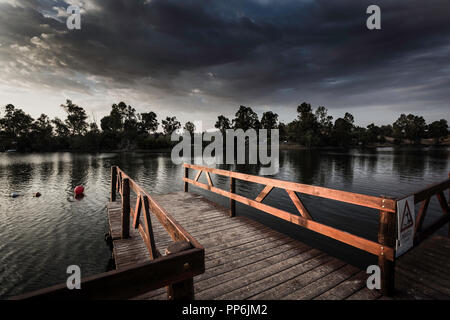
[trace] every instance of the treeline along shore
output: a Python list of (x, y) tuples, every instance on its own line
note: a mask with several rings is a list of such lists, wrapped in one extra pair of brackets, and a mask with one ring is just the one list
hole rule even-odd
[[(61, 106), (67, 114), (66, 119), (55, 118), (51, 119), (43, 113), (36, 119), (10, 103), (4, 107), (4, 112), (0, 113), (0, 151), (13, 150), (23, 152), (78, 151), (149, 150), (154, 150), (170, 148), (176, 143), (169, 140), (173, 131), (182, 129), (193, 134), (196, 130), (194, 123), (189, 121), (182, 126), (175, 116), (166, 118), (161, 121), (162, 132), (158, 130), (160, 124), (155, 112), (138, 113), (133, 107), (123, 102), (112, 105), (110, 114), (100, 119), (100, 127), (95, 121), (89, 122), (85, 109), (68, 100)], [(334, 120), (325, 107), (319, 106), (314, 110), (309, 103), (304, 102), (297, 107), (297, 118), (288, 123), (278, 122), (278, 114), (271, 111), (264, 112), (261, 118), (249, 107), (240, 106), (233, 120), (219, 114), (215, 127), (223, 133), (228, 129), (279, 129), (280, 139), (284, 145), (293, 145), (307, 148), (328, 147), (374, 146), (388, 143), (395, 144), (421, 144), (426, 138), (429, 144), (448, 144), (448, 121), (444, 119), (427, 124), (422, 116), (401, 114), (393, 124), (378, 126), (372, 123), (366, 127), (355, 126), (353, 115), (347, 112), (343, 117)]]

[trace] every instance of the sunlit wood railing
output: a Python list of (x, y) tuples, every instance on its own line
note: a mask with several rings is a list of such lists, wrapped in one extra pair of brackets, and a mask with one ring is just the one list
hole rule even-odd
[[(378, 197), (326, 188), (240, 173), (190, 164), (183, 164), (184, 170), (184, 191), (188, 192), (188, 184), (219, 194), (230, 199), (230, 217), (235, 216), (235, 205), (236, 201), (260, 210), (287, 221), (377, 256), (381, 272), (381, 283), (383, 294), (392, 295), (394, 291), (396, 224), (397, 199), (386, 197)], [(309, 195), (379, 210), (379, 217), (378, 238), (376, 242), (335, 228), (315, 221), (313, 216), (305, 206), (297, 193)], [(423, 208), (419, 214), (419, 229), (431, 195), (437, 194), (442, 207), (447, 214), (425, 231), (416, 236), (421, 239), (449, 221), (448, 208), (442, 192), (450, 186), (450, 178), (443, 182), (429, 187), (417, 193), (415, 197), (415, 203), (425, 201)], [(263, 203), (264, 199), (275, 188), (284, 189), (287, 193), (298, 211), (297, 215)], [(252, 199), (236, 194), (236, 180), (240, 180), (260, 184), (264, 186), (256, 198)], [(210, 174), (220, 175), (230, 178), (230, 187), (229, 191), (214, 187)], [(205, 173), (208, 184), (199, 182), (199, 177)], [(189, 179), (189, 169), (198, 171), (193, 179)]]

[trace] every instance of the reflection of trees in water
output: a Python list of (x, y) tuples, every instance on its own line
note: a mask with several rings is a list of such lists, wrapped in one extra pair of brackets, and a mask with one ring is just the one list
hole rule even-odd
[[(172, 187), (168, 190), (171, 192), (179, 191), (183, 190), (180, 187), (182, 183), (182, 179), (184, 170), (181, 164), (180, 165), (173, 163), (170, 157), (166, 157), (158, 156), (157, 162), (158, 168), (156, 171), (158, 175), (157, 177), (161, 185), (168, 183)], [(157, 187), (160, 188), (162, 186)], [(163, 191), (167, 191), (159, 189)]]
[(136, 172), (137, 170), (132, 154), (126, 153), (124, 153), (119, 155), (119, 166), (131, 177), (135, 177)]
[(358, 162), (358, 166), (363, 170), (369, 174), (374, 174), (376, 171), (377, 160), (378, 156), (378, 152), (374, 149), (363, 149), (358, 152), (357, 160)]
[(142, 178), (145, 182), (148, 179), (153, 179), (153, 178), (159, 171), (160, 166), (160, 162), (158, 160), (158, 156), (156, 156), (152, 154), (153, 155), (147, 155), (143, 158), (143, 162), (141, 167), (140, 165), (140, 172), (142, 176)]
[(408, 178), (415, 177), (413, 178), (423, 177), (428, 156), (427, 153), (420, 149), (417, 149), (416, 152), (410, 152), (413, 150), (403, 149), (395, 149), (393, 152), (393, 171), (401, 178)]
[(330, 183), (330, 179), (332, 179), (333, 175), (333, 162), (328, 157), (324, 157), (320, 158), (320, 156), (315, 160), (320, 164), (318, 173), (311, 177), (311, 182), (308, 183), (313, 184), (324, 186), (328, 186), (332, 183)]
[(332, 168), (332, 164), (328, 157), (321, 157), (321, 152), (318, 150), (299, 150), (296, 152), (284, 152), (280, 161), (284, 170), (289, 170), (289, 180), (292, 181), (305, 184), (326, 185), (329, 178), (331, 178)]
[(443, 172), (444, 180), (450, 170), (449, 165), (450, 150), (446, 148), (431, 148), (431, 149), (427, 151), (428, 158), (427, 159), (427, 169), (430, 171), (441, 171)]
[(354, 173), (354, 166), (355, 156), (347, 153), (340, 154), (336, 154), (330, 155), (334, 164), (334, 171), (333, 175), (341, 177), (345, 188), (350, 190), (353, 183)]
[(96, 155), (89, 155), (90, 171), (91, 179), (95, 181), (97, 181), (98, 177), (100, 173), (99, 171), (100, 166), (100, 162), (101, 158)]
[(8, 178), (10, 185), (10, 189), (12, 190), (21, 188), (26, 185), (32, 180), (33, 176), (34, 166), (30, 164), (26, 163), (17, 163), (11, 165), (7, 168), (7, 172), (9, 172)]
[(50, 176), (53, 174), (54, 170), (54, 163), (52, 162), (45, 162), (40, 165), (40, 178), (42, 182), (44, 182), (48, 181)]
[(87, 156), (81, 155), (72, 155), (72, 163), (69, 182), (70, 181), (69, 189), (71, 190), (78, 185), (86, 185), (88, 180), (89, 173), (90, 167), (90, 162)]
[(58, 153), (56, 157), (57, 165), (57, 175), (60, 178), (66, 177), (65, 175), (65, 171), (70, 169), (67, 167), (71, 166), (70, 167), (72, 166), (71, 161), (72, 157), (70, 153)]
[(372, 174), (376, 173), (377, 164), (378, 160), (378, 155), (376, 150), (374, 150), (370, 153), (373, 153), (373, 156), (371, 156), (367, 157), (367, 170), (371, 172)]
[(449, 165), (448, 159), (449, 157), (449, 153), (447, 149), (441, 148), (429, 148), (425, 149), (415, 148), (398, 148), (393, 151), (393, 171), (402, 179), (407, 179), (410, 177), (416, 179), (425, 177), (430, 172), (442, 172), (443, 180), (447, 176)]
[(319, 174), (321, 168), (320, 157), (320, 152), (313, 150), (306, 150), (301, 153), (301, 157), (294, 157), (294, 163), (298, 161), (295, 166), (295, 171), (297, 175), (296, 181), (305, 184), (312, 184), (316, 181), (315, 177)]

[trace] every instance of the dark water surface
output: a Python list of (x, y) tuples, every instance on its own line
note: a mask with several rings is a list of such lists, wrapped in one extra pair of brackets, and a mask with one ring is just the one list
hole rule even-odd
[[(0, 297), (5, 297), (67, 281), (66, 267), (73, 264), (81, 266), (82, 277), (106, 271), (111, 253), (104, 240), (104, 235), (107, 231), (106, 205), (109, 195), (110, 165), (118, 165), (150, 193), (164, 193), (182, 190), (182, 168), (172, 163), (169, 154), (159, 153), (137, 154), (81, 154), (61, 153), (39, 154), (8, 154), (2, 153), (0, 160)], [(377, 148), (379, 149), (325, 150), (318, 151), (288, 150), (280, 152), (279, 171), (274, 177), (279, 179), (311, 184), (371, 195), (400, 196), (420, 189), (431, 183), (445, 179), (449, 171), (449, 148), (416, 149), (412, 148)], [(304, 195), (300, 195), (313, 217), (318, 221), (376, 241), (378, 223), (376, 210), (368, 209)], [(249, 216), (358, 266), (364, 266), (375, 262), (374, 257), (267, 215), (237, 203), (237, 214)], [(295, 209), (285, 191), (274, 189), (265, 202), (279, 208), (295, 213)], [(264, 186), (237, 181), (237, 193), (254, 198)], [(437, 202), (434, 198), (430, 204), (429, 213), (425, 226), (442, 213)], [(190, 186), (190, 190), (204, 195), (220, 204), (227, 205), (228, 200), (203, 190)], [(86, 187), (86, 197), (76, 201), (72, 196), (74, 187), (81, 184)], [(261, 169), (254, 166), (224, 167), (238, 171), (258, 175)], [(212, 175), (215, 186), (227, 189), (230, 181), (226, 178)], [(12, 191), (21, 195), (16, 198), (9, 197)], [(39, 198), (34, 198), (32, 193), (39, 192), (43, 195)]]

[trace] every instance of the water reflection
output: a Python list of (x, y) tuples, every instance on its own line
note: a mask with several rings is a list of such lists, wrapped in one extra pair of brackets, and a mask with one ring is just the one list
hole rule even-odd
[(428, 160), (428, 154), (423, 155), (420, 150), (413, 150), (411, 151), (402, 149), (398, 149), (393, 152), (393, 171), (396, 172), (398, 177), (403, 180), (407, 180), (411, 178), (415, 179), (423, 177), (425, 173), (425, 165)]
[(48, 181), (51, 176), (54, 172), (54, 163), (52, 162), (44, 162), (41, 167), (40, 170), (40, 179), (44, 182)]
[(7, 167), (8, 173), (7, 178), (10, 186), (16, 189), (15, 191), (13, 190), (12, 192), (17, 192), (21, 189), (25, 187), (32, 180), (33, 176), (33, 167), (31, 164), (21, 163), (12, 163), (8, 169)]

